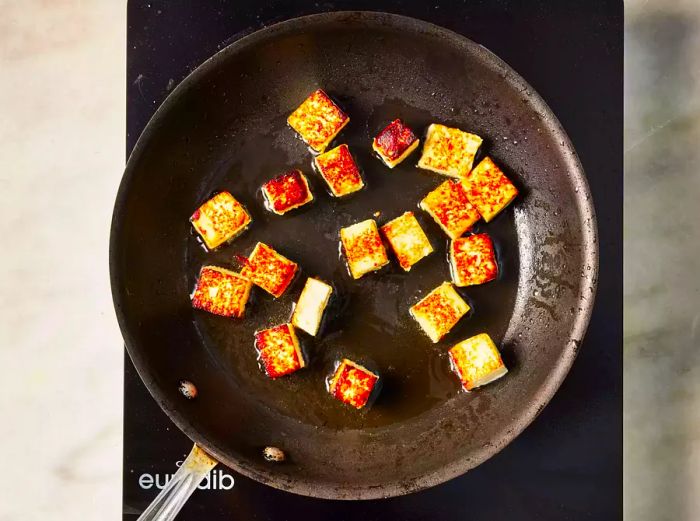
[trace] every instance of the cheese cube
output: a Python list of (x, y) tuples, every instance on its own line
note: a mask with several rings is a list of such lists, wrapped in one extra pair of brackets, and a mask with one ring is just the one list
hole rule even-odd
[(292, 324), (296, 327), (304, 331), (313, 336), (316, 336), (326, 307), (333, 291), (331, 286), (315, 278), (308, 278), (293, 312), (292, 319)]
[(420, 260), (434, 251), (427, 237), (413, 213), (409, 211), (394, 219), (381, 227), (381, 229), (393, 250), (398, 260), (401, 267), (406, 271), (410, 271), (411, 267)]
[(294, 372), (305, 367), (305, 361), (293, 325), (287, 323), (264, 330), (255, 333), (255, 346), (258, 353), (260, 363), (268, 376), (274, 379)]
[(493, 161), (490, 157), (485, 157), (463, 181), (469, 199), (483, 217), (486, 222), (490, 221), (506, 207), (518, 195), (518, 190)]
[(359, 170), (351, 154), (347, 145), (343, 144), (335, 148), (316, 157), (315, 158), (315, 164), (318, 171), (328, 185), (332, 193), (336, 197), (341, 197), (356, 192), (364, 187), (364, 183)]
[(434, 344), (440, 341), (457, 323), (469, 310), (469, 306), (449, 282), (444, 282), (416, 304), (410, 308), (410, 314), (418, 323)]
[(482, 284), (495, 279), (498, 274), (498, 270), (493, 243), (488, 234), (477, 234), (456, 239), (451, 242), (449, 254), (449, 259), (452, 277), (455, 284), (460, 287)]
[(265, 197), (267, 209), (279, 215), (299, 207), (313, 200), (313, 195), (310, 190), (307, 178), (298, 170), (292, 170), (269, 181), (262, 186), (262, 191)]
[(218, 315), (229, 317), (242, 317), (249, 297), (252, 284), (249, 280), (237, 273), (226, 269), (214, 266), (204, 266), (200, 271), (197, 283), (191, 298), (193, 307)]
[(334, 138), (349, 121), (349, 117), (331, 100), (323, 90), (317, 89), (286, 119), (288, 123), (312, 149), (318, 152), (323, 152)]
[(494, 381), (506, 374), (507, 370), (501, 358), (499, 351), (488, 334), (482, 333), (458, 343), (449, 350), (449, 354), (453, 371), (458, 375), (464, 389), (468, 391)]
[(251, 282), (277, 298), (283, 294), (292, 281), (298, 269), (298, 265), (294, 262), (286, 258), (264, 243), (258, 242), (249, 257), (244, 260), (244, 266), (241, 273), (244, 277), (248, 278)]
[(455, 239), (470, 229), (479, 219), (480, 215), (474, 206), (468, 200), (466, 191), (459, 181), (448, 180), (429, 193), (419, 204), (420, 208), (428, 213), (450, 238)]
[(388, 167), (393, 168), (411, 154), (419, 146), (419, 140), (409, 127), (406, 126), (399, 118), (393, 121), (374, 138), (372, 146), (373, 150), (378, 154), (381, 159)]
[(369, 399), (375, 386), (379, 380), (379, 376), (368, 369), (348, 359), (343, 359), (337, 368), (330, 382), (329, 389), (330, 394), (339, 400), (358, 409), (364, 407)]
[(244, 230), (250, 223), (252, 219), (245, 209), (229, 192), (224, 191), (217, 194), (198, 208), (190, 218), (191, 223), (204, 242), (208, 249), (212, 250), (232, 239)]
[(368, 273), (379, 269), (387, 264), (389, 260), (374, 220), (368, 219), (340, 230), (340, 236), (350, 272), (354, 279), (358, 279)]
[(456, 178), (464, 178), (471, 170), (475, 156), (482, 142), (482, 137), (454, 128), (450, 128), (439, 124), (431, 124), (428, 129), (421, 158), (418, 163), (418, 167)]

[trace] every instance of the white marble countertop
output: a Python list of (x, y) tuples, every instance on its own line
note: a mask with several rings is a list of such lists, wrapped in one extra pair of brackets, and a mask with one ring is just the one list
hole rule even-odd
[[(0, 225), (5, 242), (0, 277), (0, 364), (5, 392), (0, 395), (0, 436), (5, 446), (4, 472), (0, 478), (0, 521), (42, 519), (119, 519), (121, 510), (122, 348), (110, 297), (108, 274), (108, 233), (113, 201), (124, 163), (126, 7), (120, 2), (108, 0), (0, 0), (0, 202), (5, 216)], [(626, 2), (625, 245), (625, 511), (635, 521), (689, 520), (700, 518), (700, 350), (699, 210), (700, 183), (700, 3), (696, 0), (631, 0)]]

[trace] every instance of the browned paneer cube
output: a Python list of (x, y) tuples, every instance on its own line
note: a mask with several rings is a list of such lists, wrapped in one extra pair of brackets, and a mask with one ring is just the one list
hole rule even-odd
[(449, 282), (444, 282), (416, 304), (410, 308), (410, 314), (418, 323), (434, 344), (440, 341), (457, 323), (469, 310), (469, 306)]
[(472, 168), (474, 159), (482, 142), (482, 137), (454, 128), (447, 127), (440, 124), (431, 124), (428, 129), (421, 157), (418, 163), (418, 167), (456, 178), (462, 178), (468, 175)]
[(433, 252), (433, 248), (415, 216), (412, 212), (409, 211), (394, 219), (381, 227), (381, 229), (395, 254), (401, 267), (406, 271), (410, 271), (412, 266), (426, 256)]
[(358, 409), (364, 407), (368, 401), (380, 377), (368, 369), (348, 359), (343, 359), (337, 368), (330, 382), (329, 389), (330, 394), (339, 400)]
[(490, 157), (485, 157), (463, 181), (466, 192), (470, 202), (475, 206), (486, 222), (490, 221), (504, 209), (518, 195), (518, 190)]
[(249, 257), (241, 259), (244, 265), (241, 274), (256, 285), (277, 298), (283, 294), (292, 281), (298, 269), (298, 265), (294, 262), (281, 255), (269, 246), (261, 242), (258, 242)]
[(349, 150), (347, 145), (343, 144), (315, 157), (315, 164), (318, 171), (328, 185), (332, 194), (336, 197), (342, 197), (358, 191), (364, 187), (364, 183), (357, 165)]
[(229, 317), (242, 317), (249, 297), (252, 284), (248, 279), (237, 273), (226, 269), (214, 266), (204, 266), (201, 270), (193, 293), (191, 298), (193, 307), (218, 315)]
[(288, 123), (315, 152), (323, 152), (350, 119), (328, 96), (323, 90), (317, 89), (288, 117)]
[(273, 379), (290, 374), (306, 366), (305, 361), (293, 325), (287, 323), (263, 330), (255, 333), (255, 346), (258, 352), (259, 359), (267, 375)]
[(389, 260), (375, 221), (368, 219), (340, 230), (340, 236), (350, 272), (353, 278), (357, 279), (388, 264)]
[(233, 239), (244, 230), (251, 223), (251, 218), (244, 207), (228, 192), (222, 191), (217, 194), (200, 206), (191, 217), (190, 221), (208, 249), (212, 250)]
[(476, 209), (469, 201), (465, 190), (459, 181), (448, 180), (429, 193), (419, 204), (420, 208), (428, 213), (450, 238), (455, 239), (470, 229), (479, 220), (480, 215)]
[(487, 234), (483, 233), (463, 237), (453, 240), (450, 245), (449, 259), (453, 282), (460, 287), (483, 284), (495, 279), (498, 274), (498, 269), (493, 242)]
[(395, 119), (374, 138), (372, 146), (373, 149), (388, 167), (393, 168), (411, 154), (418, 146), (420, 141), (410, 128), (405, 125), (400, 119)]
[(507, 369), (496, 346), (488, 334), (482, 333), (460, 342), (448, 350), (453, 370), (458, 375), (464, 389), (468, 391), (487, 384), (500, 378), (507, 373)]

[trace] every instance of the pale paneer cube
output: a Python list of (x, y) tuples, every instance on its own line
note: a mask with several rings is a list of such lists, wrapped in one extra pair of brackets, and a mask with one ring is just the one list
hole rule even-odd
[(452, 277), (455, 284), (460, 287), (483, 284), (495, 279), (499, 273), (493, 243), (488, 234), (482, 233), (455, 239), (450, 243), (449, 259)]
[(312, 336), (316, 336), (318, 332), (325, 309), (328, 303), (333, 291), (332, 287), (324, 282), (310, 277), (307, 280), (300, 296), (296, 304), (292, 317), (292, 324)]
[(358, 279), (366, 274), (379, 269), (389, 263), (387, 253), (383, 244), (376, 224), (373, 219), (368, 219), (340, 230), (340, 236), (350, 272), (354, 279)]
[(467, 193), (469, 199), (483, 217), (486, 222), (490, 221), (512, 202), (519, 192), (508, 178), (493, 161), (490, 157), (485, 157), (462, 182)]
[(428, 129), (421, 157), (418, 163), (418, 167), (456, 178), (462, 178), (469, 174), (472, 168), (475, 156), (483, 140), (479, 136), (454, 128), (447, 127), (440, 124), (431, 124)]
[(379, 376), (363, 366), (348, 359), (343, 359), (336, 370), (330, 382), (329, 389), (330, 394), (339, 400), (358, 409), (364, 407), (367, 403), (379, 378)]
[(262, 186), (262, 191), (266, 201), (266, 207), (274, 213), (280, 215), (304, 205), (313, 200), (313, 195), (309, 187), (308, 180), (300, 170), (293, 170), (274, 178), (267, 182)]
[(305, 361), (294, 328), (293, 324), (283, 324), (264, 330), (255, 333), (255, 345), (262, 366), (268, 376), (273, 379), (290, 374), (306, 366)]
[(334, 197), (342, 197), (358, 191), (364, 187), (364, 182), (362, 178), (358, 167), (351, 154), (347, 145), (343, 144), (315, 157), (314, 161), (318, 171), (328, 185)]
[(465, 302), (450, 282), (444, 282), (416, 304), (410, 308), (410, 314), (418, 323), (434, 344), (439, 342), (457, 323), (470, 309), (469, 305)]
[(413, 265), (434, 251), (427, 237), (413, 213), (409, 211), (394, 219), (381, 227), (381, 229), (388, 241), (398, 260), (400, 265), (405, 271), (409, 271)]
[(311, 148), (317, 152), (323, 152), (350, 119), (328, 96), (323, 90), (317, 89), (288, 117), (287, 122)]
[(214, 196), (199, 207), (191, 217), (190, 221), (208, 249), (212, 250), (233, 239), (249, 225), (252, 219), (243, 206), (228, 192), (222, 191)]
[(488, 334), (482, 333), (458, 343), (449, 350), (449, 354), (453, 371), (458, 375), (464, 389), (468, 391), (495, 381), (508, 373), (496, 346)]
[(259, 241), (247, 259), (241, 258), (244, 266), (240, 273), (253, 283), (278, 299), (284, 293), (292, 281), (298, 269), (298, 265), (294, 262), (281, 255), (269, 246)]
[(373, 140), (372, 148), (389, 168), (393, 168), (400, 163), (417, 148), (420, 142), (411, 129), (404, 124), (400, 119), (396, 119), (381, 131)]
[(419, 204), (420, 208), (428, 213), (450, 238), (455, 239), (470, 229), (480, 219), (480, 214), (468, 199), (465, 189), (459, 181), (448, 180), (429, 193)]
[(193, 307), (216, 315), (239, 318), (243, 316), (252, 285), (249, 280), (237, 273), (226, 269), (214, 266), (203, 266), (200, 271), (196, 286), (191, 298)]

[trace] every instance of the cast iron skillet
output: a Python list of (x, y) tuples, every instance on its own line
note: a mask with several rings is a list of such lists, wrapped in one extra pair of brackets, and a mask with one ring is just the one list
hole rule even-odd
[[(255, 480), (291, 492), (325, 498), (360, 499), (396, 496), (439, 484), (469, 470), (499, 451), (527, 426), (551, 398), (573, 362), (591, 314), (597, 275), (596, 221), (584, 173), (568, 137), (542, 99), (513, 70), (486, 49), (457, 34), (421, 21), (384, 13), (344, 12), (309, 16), (280, 23), (244, 37), (205, 62), (173, 91), (146, 127), (128, 161), (115, 206), (110, 247), (111, 282), (116, 311), (129, 354), (149, 391), (181, 430), (220, 462)], [(421, 133), (430, 122), (441, 122), (483, 135), (485, 149), (522, 189), (516, 202), (492, 223), (478, 227), (495, 237), (502, 275), (498, 281), (462, 292), (475, 310), (440, 344), (432, 345), (408, 316), (407, 307), (448, 277), (445, 235), (415, 206), (422, 196), (445, 179), (415, 168), (418, 152), (391, 172), (369, 153), (372, 136), (396, 116)], [(189, 296), (202, 263), (235, 267), (234, 254), (247, 254), (258, 239), (267, 242), (302, 266), (303, 273), (283, 298), (276, 301), (257, 289), (245, 319), (236, 321), (191, 310)], [(332, 200), (311, 168), (311, 154), (286, 125), (286, 116), (313, 90), (322, 86), (352, 117), (336, 143), (348, 143), (362, 167), (368, 188), (345, 201)], [(338, 228), (380, 212), (380, 224), (410, 208), (418, 215), (437, 251), (407, 274), (394, 266), (353, 282), (338, 255)], [(311, 274), (334, 282), (338, 295), (320, 339), (303, 338), (311, 363), (304, 371), (272, 382), (258, 369), (251, 332), (286, 320), (304, 281)], [(191, 232), (188, 217), (211, 193), (226, 188), (247, 205), (255, 220), (250, 231), (213, 254), (205, 252)], [(450, 344), (484, 330), (500, 344), (510, 374), (473, 394), (461, 392), (444, 356)], [(359, 412), (343, 406), (325, 393), (324, 379), (340, 355), (368, 364), (381, 373), (384, 386), (372, 408)], [(311, 178), (316, 199), (314, 204), (282, 218), (265, 212), (257, 187), (274, 175), (297, 166)], [(276, 465), (262, 459), (261, 448), (270, 445), (284, 449), (288, 461)], [(190, 401), (177, 391), (181, 379), (193, 381), (199, 393)]]

